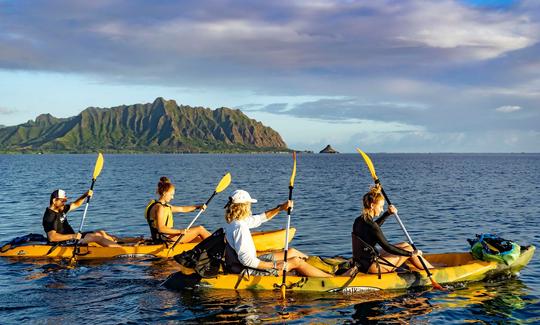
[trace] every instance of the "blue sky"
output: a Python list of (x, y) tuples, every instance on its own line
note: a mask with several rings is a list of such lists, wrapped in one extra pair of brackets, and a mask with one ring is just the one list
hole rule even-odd
[(223, 106), (240, 108), (248, 115), (279, 131), (290, 148), (319, 150), (329, 143), (342, 152), (352, 152), (356, 146), (374, 152), (540, 152), (540, 3), (536, 1), (473, 0), (469, 1), (333, 1), (327, 0), (295, 1), (139, 1), (135, 0), (51, 1), (0, 0), (0, 125), (16, 125), (46, 112), (58, 117), (74, 116), (88, 106), (106, 107), (151, 102), (157, 97), (176, 100), (180, 104), (215, 108)]

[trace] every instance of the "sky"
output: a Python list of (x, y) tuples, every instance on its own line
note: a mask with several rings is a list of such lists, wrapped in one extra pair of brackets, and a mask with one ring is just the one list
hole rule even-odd
[(214, 108), (225, 107), (239, 108), (251, 117), (278, 131), (291, 149), (319, 151), (329, 143), (340, 152), (353, 152), (357, 146), (368, 152), (540, 152), (540, 0), (484, 0), (393, 0), (359, 1), (313, 0), (239, 1), (217, 0), (204, 1), (76, 0), (42, 1), (0, 0), (0, 125), (16, 125), (36, 118), (39, 114), (50, 113), (57, 117), (71, 117), (88, 107), (109, 107), (152, 102), (158, 97), (175, 100), (179, 104)]

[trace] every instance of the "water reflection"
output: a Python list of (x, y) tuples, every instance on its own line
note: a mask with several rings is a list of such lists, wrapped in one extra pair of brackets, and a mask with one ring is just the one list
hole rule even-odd
[[(459, 317), (460, 320), (467, 320), (476, 322), (480, 320), (491, 323), (507, 323), (538, 322), (540, 319), (538, 312), (539, 304), (539, 300), (537, 296), (530, 296), (531, 290), (518, 278), (495, 281), (496, 282), (472, 283), (463, 288), (441, 297), (437, 298), (437, 307), (443, 310), (448, 311), (447, 316)], [(536, 309), (536, 312), (532, 313), (529, 312)], [(459, 312), (459, 316), (454, 314)]]
[[(95, 313), (72, 314), (68, 311), (74, 308), (80, 310), (88, 308), (100, 314), (99, 319), (112, 321), (144, 323), (161, 322), (263, 323), (329, 323), (387, 324), (432, 323), (502, 323), (539, 322), (539, 300), (531, 288), (519, 279), (505, 279), (491, 282), (456, 285), (451, 291), (443, 292), (433, 290), (390, 292), (374, 292), (359, 294), (321, 293), (288, 293), (286, 301), (282, 301), (279, 291), (200, 290), (176, 292), (160, 287), (160, 283), (178, 268), (173, 260), (147, 260), (123, 259), (110, 261), (81, 261), (75, 269), (63, 269), (52, 272), (43, 272), (43, 267), (51, 261), (16, 261), (3, 260), (0, 266), (5, 276), (14, 280), (16, 286), (3, 292), (34, 301), (43, 301), (40, 305), (11, 300), (6, 295), (0, 301), (5, 308), (0, 314), (5, 320), (14, 321), (26, 319), (35, 313), (60, 322), (81, 321), (96, 321)], [(8, 311), (17, 310), (15, 318)]]

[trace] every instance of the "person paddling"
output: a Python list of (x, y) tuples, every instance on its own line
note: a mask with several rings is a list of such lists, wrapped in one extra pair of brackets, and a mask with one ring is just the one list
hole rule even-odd
[[(410, 261), (417, 269), (424, 269), (419, 259), (422, 255), (422, 251), (413, 249), (409, 243), (403, 242), (394, 245), (390, 244), (380, 228), (387, 218), (398, 211), (394, 205), (390, 205), (387, 210), (381, 217), (374, 221), (373, 218), (378, 217), (383, 210), (385, 201), (384, 196), (382, 195), (380, 186), (376, 185), (367, 193), (363, 197), (363, 212), (354, 222), (352, 235), (353, 239), (353, 258), (359, 272), (370, 273), (387, 273), (393, 271), (407, 261)], [(378, 243), (384, 251), (379, 252), (374, 248)], [(434, 267), (425, 260), (427, 268), (432, 268)]]
[(76, 233), (67, 220), (67, 213), (78, 208), (83, 204), (85, 199), (92, 196), (93, 191), (89, 190), (76, 200), (70, 204), (66, 204), (68, 199), (64, 190), (58, 189), (50, 195), (50, 205), (45, 211), (43, 218), (43, 226), (49, 242), (58, 242), (74, 240), (79, 240), (79, 243), (84, 244), (91, 242), (95, 242), (102, 246), (111, 247), (120, 247), (114, 238), (102, 230), (90, 232)]
[[(250, 228), (255, 228), (270, 220), (280, 212), (292, 208), (294, 204), (292, 200), (288, 200), (272, 209), (260, 214), (253, 215), (251, 211), (251, 204), (258, 201), (251, 198), (250, 194), (243, 190), (236, 190), (232, 194), (225, 208), (225, 216), (226, 224), (224, 228), (227, 243), (226, 247), (225, 260), (226, 267), (230, 273), (241, 273), (245, 268), (250, 275), (271, 275), (278, 276), (278, 273), (283, 269), (284, 255), (283, 251), (264, 254), (257, 256), (256, 250), (250, 230)], [(328, 277), (332, 276), (312, 266), (305, 261), (307, 255), (293, 248), (289, 248), (288, 252), (287, 267), (287, 271), (295, 270), (300, 274), (305, 276), (322, 277)]]
[(177, 206), (171, 205), (170, 203), (174, 197), (175, 191), (175, 187), (168, 178), (163, 176), (159, 180), (156, 191), (159, 196), (158, 200), (151, 200), (146, 209), (146, 218), (150, 228), (152, 239), (154, 243), (172, 243), (176, 241), (180, 235), (183, 235), (179, 243), (186, 243), (198, 239), (204, 240), (212, 234), (202, 226), (198, 226), (192, 227), (187, 231), (174, 228), (174, 224), (173, 213), (187, 213), (199, 209), (205, 210), (207, 205)]

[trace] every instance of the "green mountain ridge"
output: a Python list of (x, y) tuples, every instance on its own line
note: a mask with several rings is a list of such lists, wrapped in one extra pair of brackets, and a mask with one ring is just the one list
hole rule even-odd
[(279, 134), (272, 129), (255, 120), (251, 119), (239, 110), (222, 107), (214, 110), (208, 108), (179, 105), (173, 100), (158, 98), (152, 103), (129, 105), (106, 108), (89, 107), (76, 116), (65, 118), (57, 118), (49, 114), (41, 114), (33, 121), (18, 125), (0, 128), (0, 152), (73, 152), (82, 153), (100, 150), (110, 152), (161, 152), (165, 153), (180, 152), (192, 153), (199, 152), (242, 152), (265, 151), (288, 151), (287, 146)]

